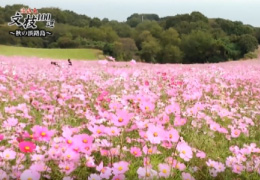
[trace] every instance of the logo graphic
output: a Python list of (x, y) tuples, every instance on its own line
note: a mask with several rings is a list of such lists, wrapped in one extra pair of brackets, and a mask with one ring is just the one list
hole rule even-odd
[[(21, 28), (14, 31), (8, 32), (12, 35), (14, 35), (17, 37), (45, 37), (49, 35), (52, 35), (52, 32), (41, 29), (37, 29), (37, 27), (36, 23), (39, 22), (46, 22), (46, 27), (49, 28), (54, 28), (55, 20), (51, 19), (51, 13), (38, 13), (38, 11), (35, 7), (33, 10), (29, 8), (27, 9), (23, 8), (19, 11), (21, 12), (16, 12), (14, 16), (11, 16), (11, 22), (7, 24), (10, 26), (16, 25), (16, 26)], [(23, 14), (27, 15), (26, 16), (25, 19)]]

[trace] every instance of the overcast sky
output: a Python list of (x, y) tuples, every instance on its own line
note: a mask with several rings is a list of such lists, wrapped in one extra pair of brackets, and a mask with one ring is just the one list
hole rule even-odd
[(110, 20), (126, 21), (127, 17), (134, 13), (156, 13), (161, 17), (170, 16), (178, 14), (190, 13), (193, 11), (199, 11), (205, 15), (210, 18), (216, 18), (218, 17), (238, 21), (255, 26), (260, 27), (260, 0), (0, 0), (0, 6), (10, 5), (19, 3), (20, 4), (24, 4), (30, 6), (30, 8), (53, 7), (58, 7), (63, 10), (71, 10), (80, 14), (84, 14), (91, 17), (97, 17), (102, 19), (106, 17)]

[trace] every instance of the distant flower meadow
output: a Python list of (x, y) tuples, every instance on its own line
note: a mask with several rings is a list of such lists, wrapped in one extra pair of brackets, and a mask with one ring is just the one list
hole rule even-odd
[(99, 180), (104, 179), (111, 180), (129, 180), (180, 179), (184, 180), (217, 179), (260, 179), (260, 60), (255, 60), (215, 64), (193, 65), (162, 65), (138, 63), (134, 60), (124, 63), (103, 60), (99, 61), (72, 61), (72, 66), (67, 65), (67, 61), (57, 61), (60, 67), (51, 64), (52, 59), (47, 59), (0, 56), (0, 171), (0, 180), (18, 179), (23, 180), (41, 180), (45, 179), (66, 180)]

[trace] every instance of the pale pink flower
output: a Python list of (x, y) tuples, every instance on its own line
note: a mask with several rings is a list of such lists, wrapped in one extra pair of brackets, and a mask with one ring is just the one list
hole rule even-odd
[(20, 177), (21, 180), (29, 180), (27, 179), (32, 180), (39, 180), (40, 178), (40, 174), (37, 172), (30, 170), (27, 170), (23, 171), (23, 172)]
[(180, 154), (180, 157), (186, 161), (189, 161), (192, 157), (193, 156), (191, 147), (186, 143), (184, 142), (180, 142), (180, 144), (179, 142), (177, 146), (177, 150)]
[(11, 160), (15, 159), (16, 155), (16, 152), (10, 149), (8, 149), (4, 150), (4, 152), (2, 154), (2, 158), (5, 160)]
[(182, 173), (182, 180), (194, 180), (196, 179), (192, 176), (191, 175), (191, 174), (183, 172)]
[(113, 174), (117, 175), (120, 174), (124, 174), (127, 170), (128, 172), (128, 169), (129, 163), (124, 161), (119, 161), (121, 162), (114, 163), (113, 166)]
[(162, 177), (168, 178), (170, 176), (170, 172), (171, 168), (170, 167), (168, 164), (161, 164), (157, 165), (159, 166), (159, 176)]

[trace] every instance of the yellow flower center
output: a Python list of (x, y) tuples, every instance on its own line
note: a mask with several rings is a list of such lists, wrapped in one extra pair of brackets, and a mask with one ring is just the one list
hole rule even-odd
[(157, 134), (159, 133), (155, 132), (153, 133), (154, 137), (157, 137), (159, 135)]
[(69, 144), (72, 144), (72, 140), (67, 140), (68, 145)]
[(184, 154), (186, 154), (186, 151), (184, 150), (181, 152)]
[(170, 133), (169, 138), (172, 138), (174, 136), (171, 134)]
[(114, 130), (111, 131), (113, 135), (115, 132)]
[(70, 157), (71, 159), (71, 155), (67, 155), (68, 160)]
[(42, 131), (41, 136), (46, 136), (46, 134), (47, 133), (43, 132)]
[(105, 168), (102, 168), (101, 172), (104, 173), (105, 173)]
[(89, 140), (85, 139), (84, 138), (83, 143), (87, 143), (88, 141)]
[(66, 166), (65, 169), (66, 170), (68, 171), (69, 169), (70, 171), (70, 167), (68, 166)]
[(161, 171), (165, 174), (168, 172), (166, 171), (168, 170), (164, 169)]
[(123, 118), (119, 118), (118, 121), (119, 122), (123, 122)]
[(9, 158), (11, 156), (8, 154), (6, 154), (6, 158)]
[(146, 177), (150, 177), (150, 173), (146, 173)]
[(152, 153), (152, 149), (150, 149), (152, 148), (148, 149), (148, 153)]
[(119, 171), (123, 170), (123, 168), (124, 167), (120, 166), (118, 168)]
[(29, 146), (25, 146), (25, 150), (30, 150), (30, 147)]
[(100, 134), (101, 132), (100, 128), (99, 130), (98, 128), (97, 133)]
[(148, 111), (149, 109), (148, 105), (147, 107), (146, 105), (145, 110)]
[(32, 178), (27, 178), (27, 180), (32, 180)]

